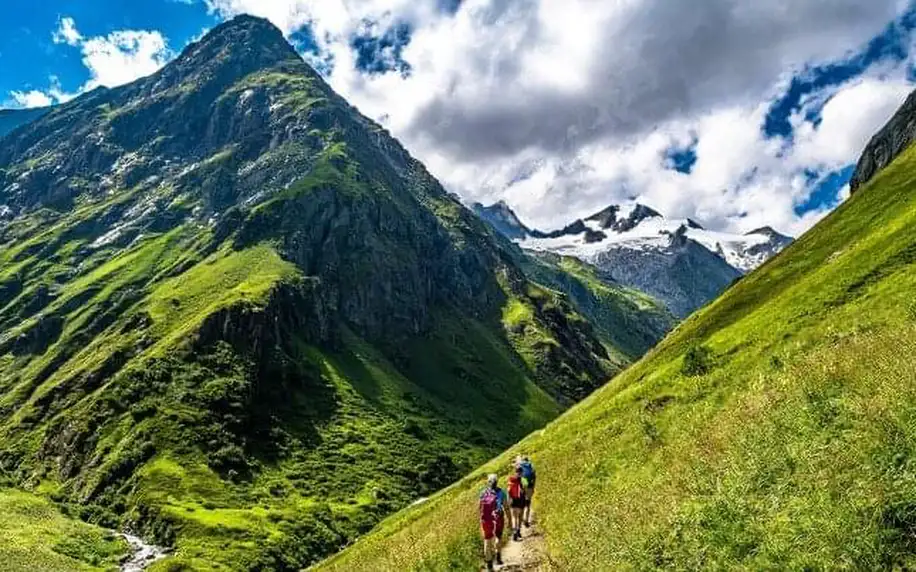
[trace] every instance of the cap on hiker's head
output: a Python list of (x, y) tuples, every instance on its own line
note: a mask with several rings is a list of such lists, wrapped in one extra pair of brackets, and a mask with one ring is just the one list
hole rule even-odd
[(488, 475), (487, 482), (487, 484), (492, 487), (495, 487), (498, 481), (498, 476), (496, 473)]

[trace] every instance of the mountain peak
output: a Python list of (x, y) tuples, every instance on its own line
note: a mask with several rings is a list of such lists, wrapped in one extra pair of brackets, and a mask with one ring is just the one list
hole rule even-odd
[(635, 203), (626, 208), (619, 205), (611, 205), (586, 219), (586, 220), (598, 222), (602, 229), (611, 229), (617, 232), (625, 232), (632, 229), (644, 220), (648, 218), (661, 217), (661, 214), (651, 208), (639, 203)]
[(758, 235), (764, 235), (773, 238), (790, 238), (775, 230), (769, 226), (764, 226), (745, 233), (745, 236)]
[[(269, 20), (251, 15), (243, 14), (222, 23), (215, 27), (196, 43), (203, 44), (218, 42), (224, 43), (231, 40), (248, 40), (249, 44), (253, 43), (263, 45), (271, 44), (286, 49), (290, 47), (280, 29), (273, 25)], [(234, 48), (242, 48), (245, 44), (235, 44)]]
[(209, 79), (224, 77), (237, 78), (264, 69), (272, 68), (284, 62), (302, 62), (301, 57), (287, 41), (280, 30), (266, 19), (242, 14), (215, 27), (202, 38), (186, 47), (178, 58), (161, 70), (156, 82), (157, 87), (166, 89), (186, 80), (198, 77)]
[(473, 204), (473, 210), (478, 216), (489, 223), (501, 233), (513, 240), (527, 237), (530, 231), (520, 220), (508, 204), (504, 200), (500, 200), (489, 206), (485, 206), (478, 202)]

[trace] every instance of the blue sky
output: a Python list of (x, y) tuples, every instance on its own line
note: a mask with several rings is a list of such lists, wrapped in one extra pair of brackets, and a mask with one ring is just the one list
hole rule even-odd
[(80, 33), (87, 37), (105, 36), (117, 30), (156, 30), (167, 38), (169, 47), (177, 51), (204, 29), (212, 26), (218, 21), (201, 2), (188, 3), (176, 0), (155, 0), (136, 2), (126, 2), (122, 0), (95, 0), (91, 2), (72, 0), (41, 0), (30, 2), (15, 0), (2, 0), (3, 18), (0, 23), (0, 103), (12, 91), (47, 89), (51, 75), (59, 78), (61, 86), (66, 92), (75, 92), (90, 79), (89, 71), (82, 62), (82, 54), (79, 48), (65, 44), (56, 44), (52, 37), (62, 17), (72, 17), (77, 24)]
[(0, 107), (64, 101), (97, 84), (113, 86), (162, 66), (205, 30), (240, 12), (270, 18), (339, 92), (398, 136), (446, 185), (469, 201), (506, 199), (535, 227), (561, 226), (570, 219), (633, 196), (670, 216), (690, 216), (713, 228), (737, 230), (767, 225), (798, 234), (840, 202), (860, 147), (900, 103), (915, 78), (912, 49), (916, 10), (896, 0), (835, 0), (826, 14), (820, 0), (776, 0), (771, 12), (753, 0), (709, 0), (689, 6), (658, 0), (596, 5), (585, 0), (285, 0), (12, 1), (0, 0)]

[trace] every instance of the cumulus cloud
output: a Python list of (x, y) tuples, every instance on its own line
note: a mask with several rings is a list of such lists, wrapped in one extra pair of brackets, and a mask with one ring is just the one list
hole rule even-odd
[(45, 107), (53, 104), (52, 98), (43, 92), (38, 90), (32, 90), (30, 91), (14, 91), (10, 93), (12, 100), (18, 107), (27, 108)]
[(141, 77), (150, 75), (165, 65), (173, 56), (163, 36), (157, 31), (142, 31), (126, 30), (112, 32), (108, 36), (87, 39), (81, 43), (83, 62), (89, 70), (91, 78), (83, 89), (91, 89), (98, 86), (113, 87), (125, 84)]
[[(803, 107), (789, 118), (795, 130), (791, 141), (766, 136), (761, 129), (772, 102), (788, 87), (790, 78), (815, 64), (851, 58), (910, 5), (899, 0), (807, 0), (670, 2), (666, 0), (463, 0), (455, 10), (443, 10), (442, 0), (274, 0), (206, 0), (211, 10), (224, 17), (245, 12), (267, 17), (288, 34), (308, 25), (324, 60), (334, 62), (327, 76), (332, 86), (369, 115), (384, 122), (445, 184), (468, 200), (508, 199), (535, 226), (554, 227), (611, 203), (637, 198), (673, 216), (692, 216), (714, 226), (740, 231), (768, 223), (788, 232), (801, 232), (826, 213), (830, 204), (799, 214), (797, 207), (812, 193), (810, 171), (825, 173), (853, 162), (869, 136), (885, 121), (910, 89), (901, 65), (882, 68), (838, 86), (824, 87), (806, 96)], [(369, 21), (379, 30), (400, 23), (411, 27), (410, 41), (399, 53), (411, 72), (365, 74), (349, 41)], [(669, 149), (690, 145), (695, 139), (697, 160), (689, 174), (670, 169)], [(816, 106), (820, 110), (818, 122), (805, 114)]]
[[(368, 115), (384, 123), (448, 187), (469, 201), (507, 199), (533, 226), (556, 227), (611, 203), (637, 199), (669, 215), (694, 217), (712, 227), (741, 231), (767, 223), (792, 234), (805, 230), (845, 196), (841, 188), (835, 198), (804, 207), (819, 181), (854, 162), (869, 136), (889, 117), (911, 87), (906, 71), (910, 62), (878, 57), (861, 66), (867, 43), (913, 6), (909, 0), (707, 0), (700, 2), (649, 0), (204, 0), (210, 12), (224, 19), (244, 12), (268, 18), (294, 40), (307, 28), (307, 59), (317, 64), (333, 87)], [(54, 40), (80, 49), (91, 78), (84, 88), (117, 85), (157, 70), (172, 54), (158, 32), (126, 31), (85, 39), (71, 18), (62, 18)], [(791, 89), (793, 78), (808, 77), (819, 64), (854, 62), (855, 73), (808, 89), (796, 104), (785, 105), (778, 120), (792, 133), (764, 133), (776, 102)], [(671, 150), (690, 148), (697, 160), (684, 172), (672, 169)], [(365, 46), (377, 47), (368, 70)]]
[(105, 36), (86, 38), (79, 31), (73, 18), (62, 17), (57, 28), (52, 34), (52, 40), (58, 44), (63, 44), (80, 49), (83, 63), (86, 67), (90, 77), (76, 92), (65, 92), (56, 76), (49, 77), (49, 87), (44, 90), (33, 90), (26, 92), (11, 92), (10, 96), (15, 104), (21, 107), (35, 107), (67, 102), (80, 94), (100, 86), (116, 87), (153, 73), (165, 65), (175, 54), (170, 50), (164, 37), (157, 31), (145, 31), (129, 30), (115, 31)]
[(52, 36), (53, 41), (59, 44), (63, 43), (72, 46), (77, 46), (83, 39), (82, 35), (77, 31), (74, 19), (69, 17), (60, 18), (58, 31), (57, 29)]

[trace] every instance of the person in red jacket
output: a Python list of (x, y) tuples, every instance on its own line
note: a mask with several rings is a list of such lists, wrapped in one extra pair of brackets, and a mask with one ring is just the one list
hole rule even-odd
[(522, 470), (521, 466), (516, 466), (514, 473), (509, 476), (507, 480), (507, 488), (509, 500), (511, 508), (511, 517), (510, 522), (514, 525), (513, 540), (518, 541), (522, 540), (521, 530), (522, 516), (527, 504), (526, 487), (523, 481)]
[(490, 474), (487, 480), (487, 485), (480, 494), (479, 504), (481, 528), (484, 544), (484, 554), (487, 570), (494, 570), (494, 556), (496, 564), (502, 565), (501, 551), (503, 535), (507, 513), (506, 493), (498, 485), (498, 475)]

